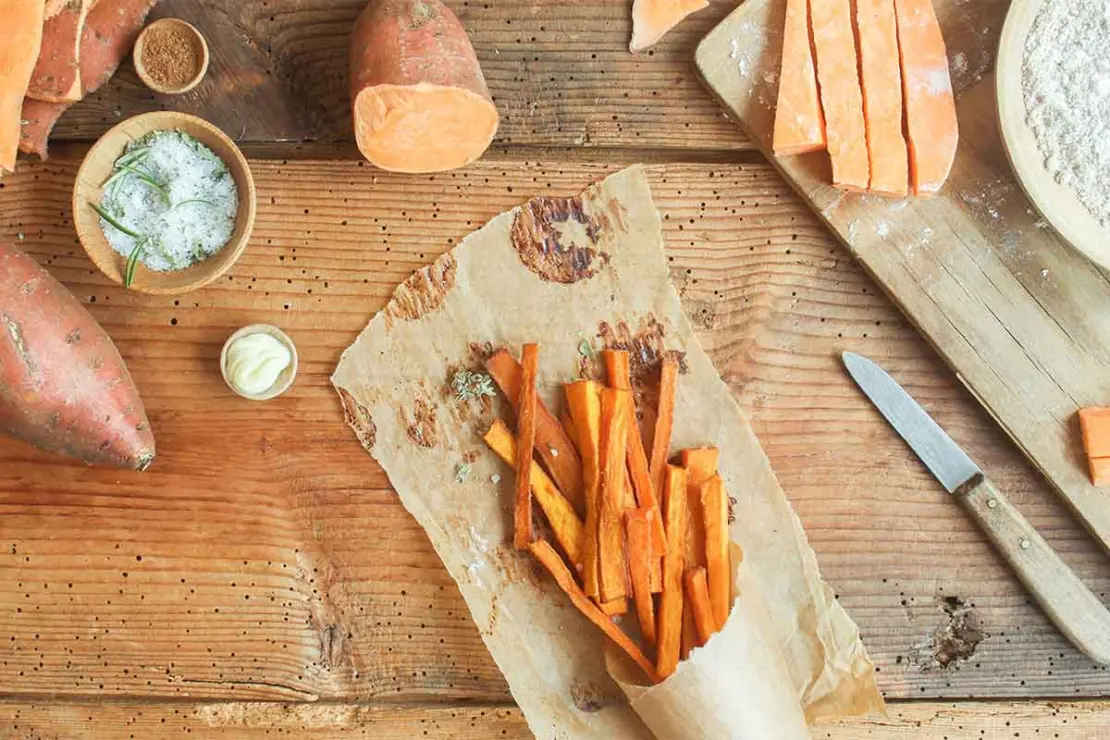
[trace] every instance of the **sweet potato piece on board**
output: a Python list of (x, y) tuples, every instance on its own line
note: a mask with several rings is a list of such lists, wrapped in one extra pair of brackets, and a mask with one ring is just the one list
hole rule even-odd
[(623, 520), (626, 473), (626, 461), (629, 415), (628, 391), (606, 388), (601, 391), (601, 496), (598, 522), (600, 591), (602, 600), (609, 601), (626, 596), (628, 579)]
[(653, 510), (642, 508), (626, 512), (625, 519), (628, 541), (629, 565), (633, 592), (641, 633), (645, 642), (650, 645), (656, 645), (656, 636), (655, 612), (651, 585), (650, 564), (659, 560), (653, 549), (652, 536), (652, 520), (656, 514)]
[(625, 633), (617, 626), (595, 605), (588, 598), (575, 581), (572, 574), (548, 542), (540, 540), (531, 544), (531, 552), (551, 574), (559, 586), (568, 596), (579, 611), (598, 627), (627, 655), (643, 670), (652, 683), (659, 683), (659, 677), (655, 668)]
[(1088, 457), (1095, 458), (1110, 457), (1110, 408), (1089, 407), (1080, 410), (1078, 414), (1085, 451)]
[(679, 663), (684, 606), (683, 584), (684, 560), (684, 545), (687, 514), (687, 475), (684, 469), (668, 465), (663, 503), (667, 544), (663, 565), (663, 588), (659, 608), (659, 625), (657, 633), (657, 669), (661, 677), (665, 678), (673, 674)]
[(0, 0), (0, 17), (4, 25), (3, 40), (0, 44), (0, 176), (5, 171), (14, 171), (20, 136), (22, 101), (27, 91), (41, 47), (45, 8), (43, 0)]
[[(573, 507), (557, 488), (539, 464), (533, 460), (530, 465), (530, 480), (533, 496), (549, 522), (556, 541), (570, 560), (577, 568), (583, 563), (582, 544), (584, 540), (583, 525)], [(517, 460), (517, 442), (512, 432), (501, 420), (495, 420), (483, 438), (486, 443), (504, 462), (516, 470)]]
[(460, 21), (440, 0), (371, 0), (356, 22), (350, 41), (350, 78), (354, 128), (359, 149), (370, 162), (385, 170), (414, 173), (445, 171), (462, 167), (478, 159), (488, 149), (500, 122), (475, 53)]
[(782, 156), (822, 150), (826, 145), (825, 125), (819, 97), (809, 29), (808, 0), (787, 0), (778, 93), (775, 111), (772, 148), (776, 155)]
[(645, 50), (654, 45), (670, 30), (689, 15), (708, 6), (708, 0), (634, 0), (632, 9), (633, 31), (629, 50), (634, 53)]
[[(82, 94), (87, 95), (97, 90), (113, 76), (123, 58), (127, 56), (149, 12), (157, 0), (98, 0), (88, 14), (82, 36), (79, 58)], [(36, 154), (45, 160), (47, 155), (48, 138), (58, 118), (70, 107), (70, 103), (50, 103), (27, 98), (22, 101), (22, 118), (24, 122), (20, 132), (19, 151)]]
[(58, 13), (44, 23), (42, 45), (26, 95), (31, 98), (48, 102), (75, 102), (82, 97), (79, 60), (80, 47), (91, 0), (68, 0)]
[(954, 163), (959, 137), (956, 110), (945, 44), (931, 0), (895, 0), (909, 156), (909, 168), (914, 194), (920, 196), (934, 195), (944, 184)]
[(522, 351), (522, 370), (518, 404), (516, 464), (516, 474), (514, 525), (514, 546), (518, 549), (526, 549), (535, 538), (533, 529), (531, 487), (531, 472), (536, 434), (536, 384), (538, 372), (538, 344), (524, 344)]
[(598, 523), (600, 508), (601, 385), (593, 381), (578, 381), (564, 387), (570, 414), (576, 428), (583, 469), (583, 478), (586, 506), (586, 514), (581, 547), (583, 568), (582, 573), (584, 588), (588, 596), (596, 601), (600, 601), (598, 561)]
[[(558, 420), (541, 401), (537, 399), (536, 434), (536, 450), (561, 491), (577, 507), (583, 506), (582, 466), (578, 453)], [(485, 361), (487, 371), (509, 401), (515, 413), (519, 412), (518, 406), (521, 371), (520, 365), (507, 350), (501, 349)]]
[(1090, 474), (1093, 485), (1097, 487), (1105, 487), (1110, 486), (1110, 458), (1089, 458), (1089, 464)]
[(903, 198), (908, 192), (908, 154), (903, 132), (903, 115), (902, 92), (895, 14), (893, 0), (856, 0), (860, 71), (870, 168), (870, 191)]
[(43, 449), (82, 460), (89, 463), (143, 471), (155, 458), (155, 443), (143, 405), (127, 369), (111, 339), (84, 307), (34, 259), (0, 240), (0, 429)]

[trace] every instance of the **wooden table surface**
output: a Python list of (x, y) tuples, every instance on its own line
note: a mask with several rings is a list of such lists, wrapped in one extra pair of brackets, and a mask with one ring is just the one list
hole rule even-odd
[[(703, 90), (690, 63), (696, 42), (736, 4), (718, 1), (677, 28), (653, 53), (630, 56), (628, 2), (450, 1), (470, 32), (504, 121), (496, 145), (480, 163), (459, 172), (422, 176), (390, 175), (360, 160), (352, 143), (345, 86), (347, 37), (362, 0), (163, 0), (154, 14), (183, 16), (203, 29), (213, 50), (209, 77), (183, 98), (159, 98), (144, 90), (127, 61), (112, 83), (61, 119), (48, 163), (27, 160), (0, 187), (0, 238), (15, 240), (71, 288), (115, 338), (143, 394), (158, 439), (159, 459), (146, 474), (89, 469), (0, 438), (0, 738), (531, 737), (454, 584), (378, 467), (353, 440), (328, 379), (340, 355), (400, 281), (494, 215), (535, 194), (571, 193), (627, 164), (645, 161), (665, 226), (673, 279), (709, 353), (747, 411), (811, 539), (824, 575), (860, 627), (891, 714), (815, 728), (815, 738), (1103, 737), (1110, 717), (1110, 674), (1074, 650), (1041, 614), (976, 529), (861, 396), (839, 367), (839, 351), (859, 351), (883, 362), (992, 476), (1102, 599), (1110, 589), (1110, 562), (944, 365)], [(123, 117), (163, 107), (195, 112), (225, 129), (252, 159), (260, 206), (254, 238), (242, 260), (221, 283), (176, 299), (136, 296), (108, 283), (84, 256), (73, 230), (68, 199), (77, 166), (90, 141)], [(221, 343), (237, 326), (274, 322), (294, 336), (301, 354), (300, 376), (289, 395), (254, 406), (224, 389), (217, 364)]]

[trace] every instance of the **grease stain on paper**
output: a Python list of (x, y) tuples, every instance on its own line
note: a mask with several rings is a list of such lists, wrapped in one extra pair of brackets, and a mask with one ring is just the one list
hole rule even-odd
[(522, 263), (543, 280), (563, 284), (572, 284), (593, 277), (608, 261), (608, 256), (602, 249), (600, 243), (603, 234), (611, 228), (610, 219), (603, 214), (591, 213), (582, 197), (566, 198), (536, 198), (521, 206), (517, 212), (511, 230), (511, 241)]

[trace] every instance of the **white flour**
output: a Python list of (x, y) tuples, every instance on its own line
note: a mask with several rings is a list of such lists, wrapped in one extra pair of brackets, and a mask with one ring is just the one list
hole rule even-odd
[(1046, 168), (1058, 182), (1074, 191), (1078, 199), (1103, 226), (1110, 227), (1110, 0), (1048, 0), (1043, 5), (1026, 40), (1023, 65), (1023, 89), (1027, 123), (1033, 131)]

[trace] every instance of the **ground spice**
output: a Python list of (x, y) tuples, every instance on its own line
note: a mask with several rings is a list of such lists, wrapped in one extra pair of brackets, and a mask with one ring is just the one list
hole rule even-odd
[(172, 24), (159, 24), (150, 28), (144, 39), (141, 53), (142, 63), (148, 76), (160, 86), (169, 89), (175, 89), (184, 87), (194, 80), (200, 72), (203, 58), (203, 53), (197, 38), (187, 30)]

